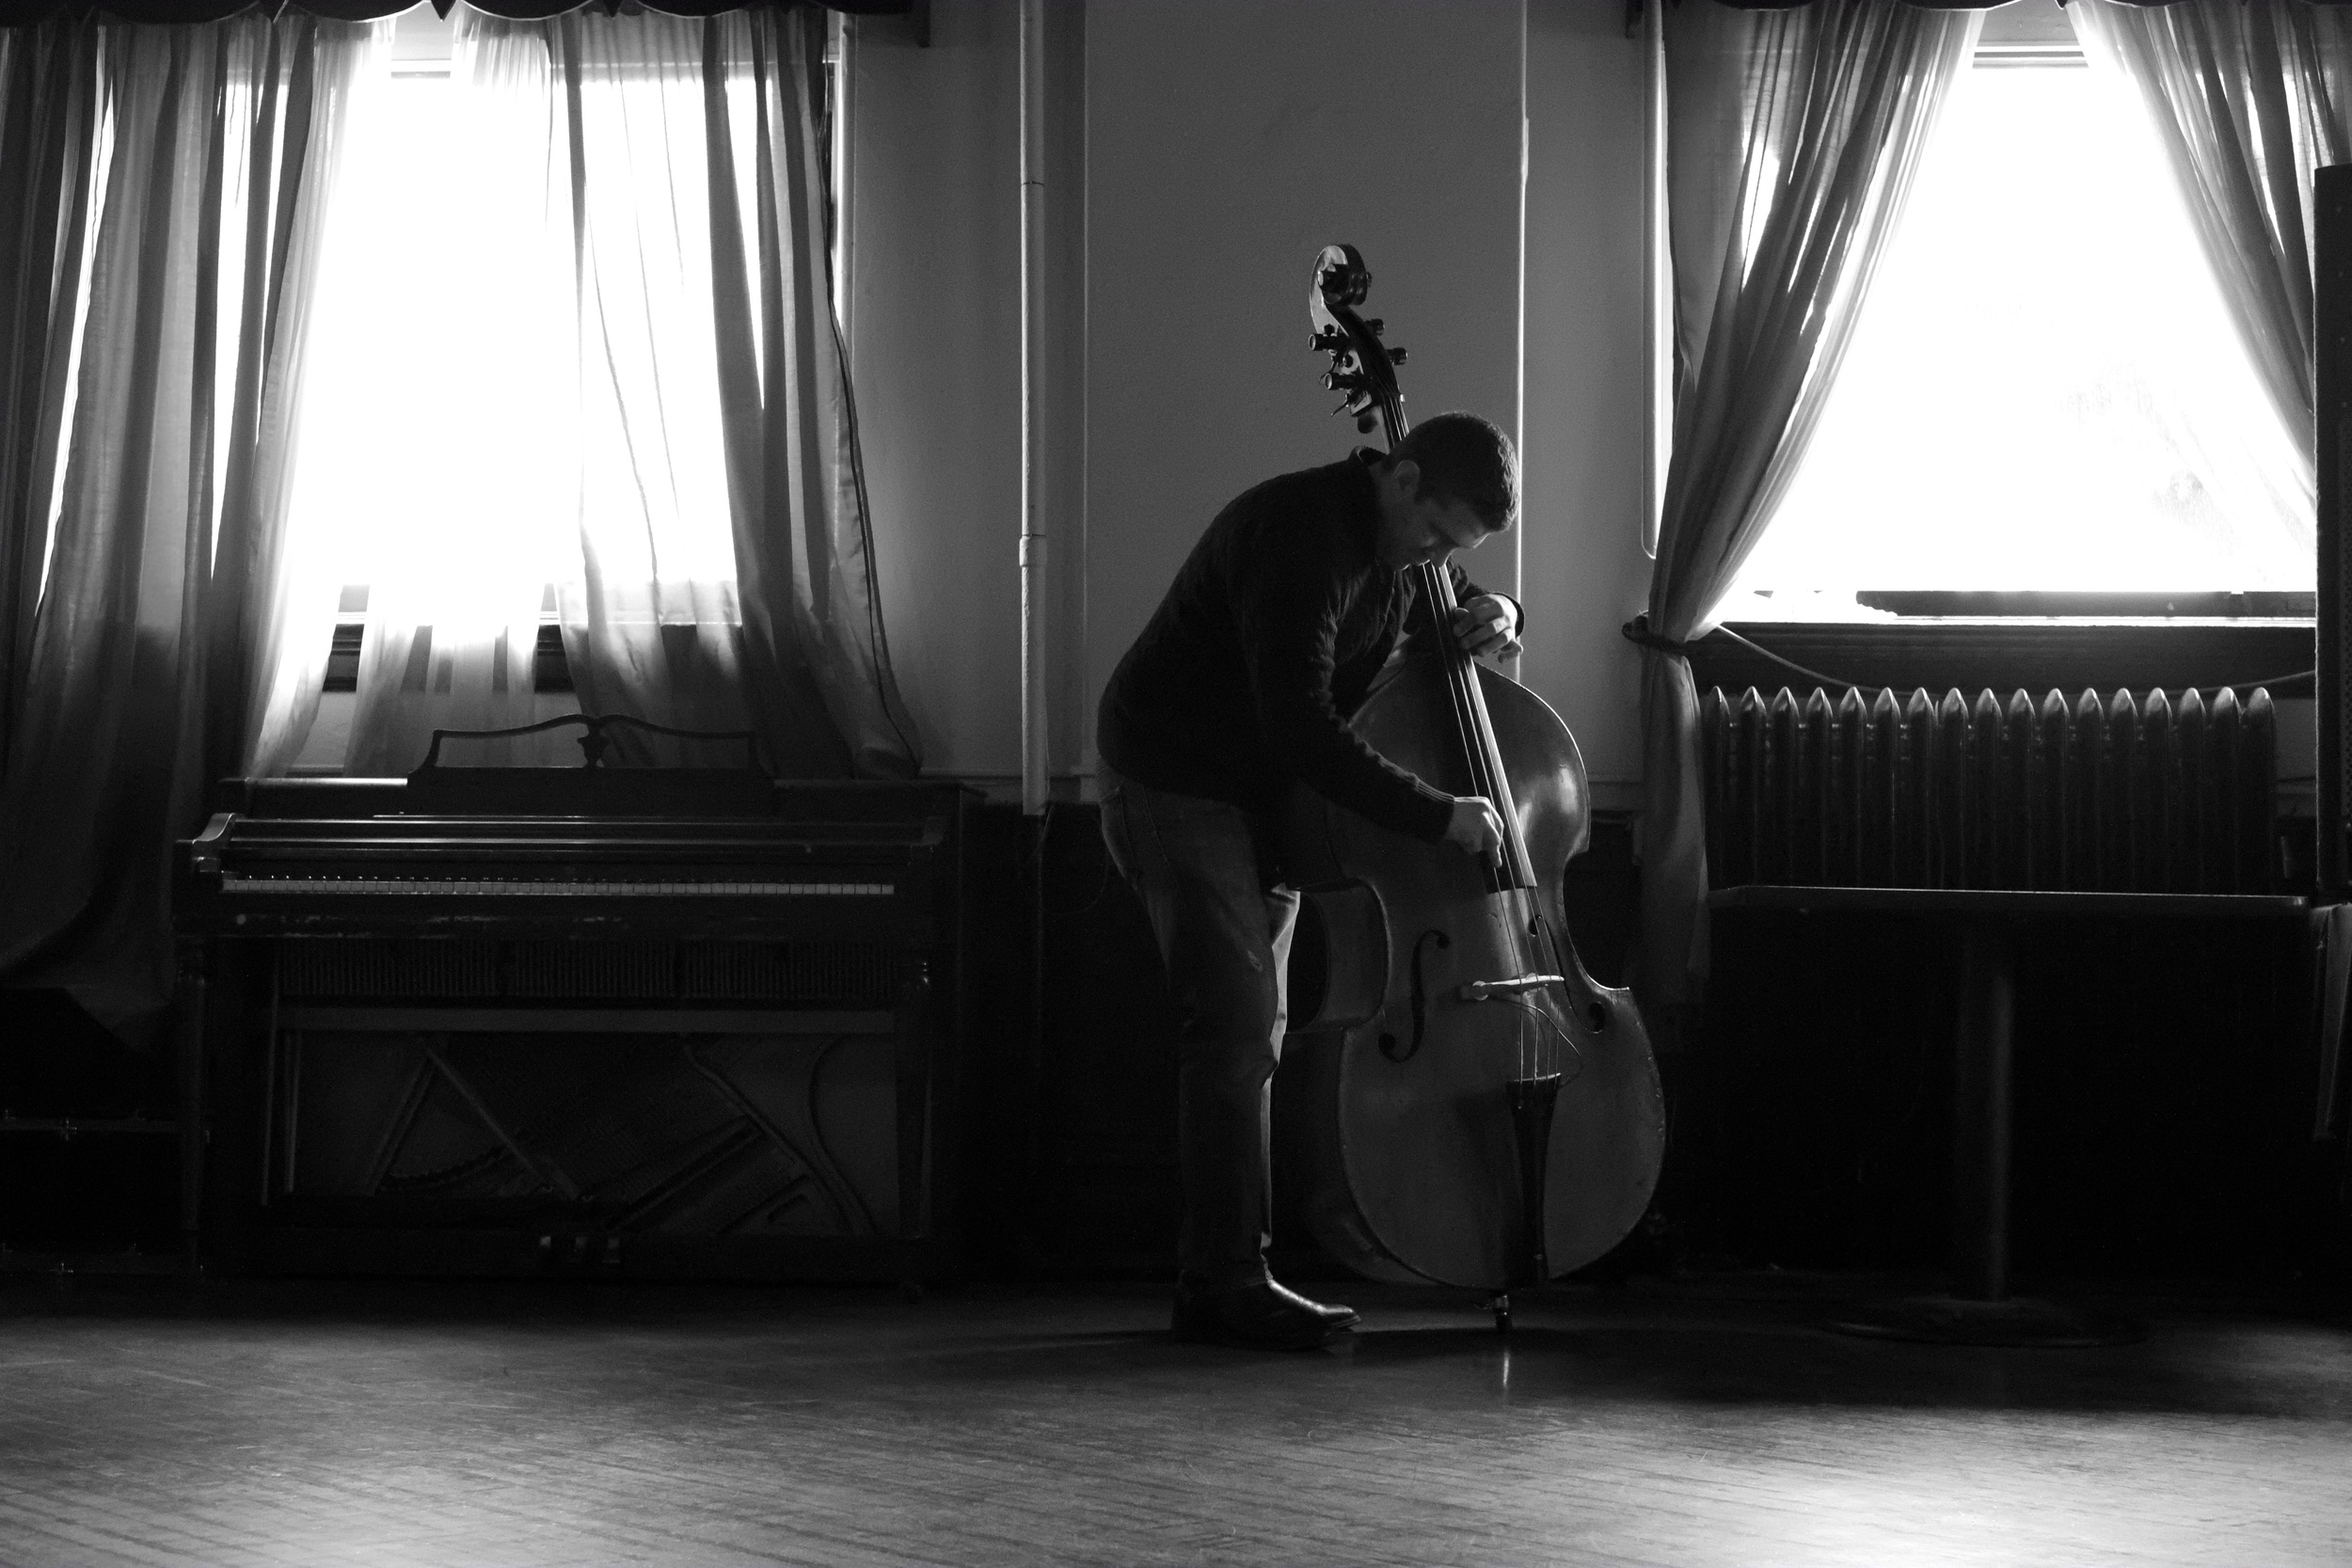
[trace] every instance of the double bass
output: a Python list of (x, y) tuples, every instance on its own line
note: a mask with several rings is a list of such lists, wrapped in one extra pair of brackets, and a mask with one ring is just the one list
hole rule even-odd
[[(1389, 832), (1301, 788), (1288, 810), (1283, 850), (1304, 898), (1294, 947), (1291, 1034), (1277, 1107), (1289, 1178), (1311, 1234), (1334, 1257), (1371, 1278), (1467, 1287), (1486, 1292), (1499, 1329), (1510, 1327), (1510, 1294), (1589, 1263), (1619, 1242), (1642, 1217), (1655, 1185), (1664, 1142), (1663, 1100), (1648, 1038), (1629, 991), (1598, 984), (1584, 968), (1567, 933), (1561, 885), (1567, 862), (1587, 846), (1590, 824), (1586, 773), (1573, 735), (1543, 699), (1440, 637), (1391, 663), (1350, 721), (1371, 747), (1441, 790), (1490, 800), (1505, 830), (1500, 852), (1483, 859)], [(1366, 435), (1379, 422), (1391, 450), (1407, 433), (1393, 368), (1406, 355), (1381, 343), (1382, 323), (1359, 316), (1371, 278), (1354, 247), (1334, 245), (1318, 257), (1311, 299), (1314, 348), (1332, 358), (1324, 381)], [(1457, 600), (1443, 564), (1417, 563), (1413, 590), (1437, 627), (1449, 627)]]

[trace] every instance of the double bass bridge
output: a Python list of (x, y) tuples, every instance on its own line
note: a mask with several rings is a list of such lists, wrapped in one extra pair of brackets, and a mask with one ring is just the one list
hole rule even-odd
[(1556, 974), (1529, 974), (1501, 980), (1463, 982), (1456, 990), (1457, 999), (1467, 1003), (1482, 1002), (1501, 997), (1515, 996), (1558, 985), (1567, 985), (1567, 976)]

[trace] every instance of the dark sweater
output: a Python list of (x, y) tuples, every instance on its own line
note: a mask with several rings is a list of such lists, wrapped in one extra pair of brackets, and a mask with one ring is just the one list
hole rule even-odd
[[(1416, 635), (1431, 626), (1406, 573), (1384, 569), (1375, 556), (1377, 515), (1370, 451), (1340, 462), (1272, 479), (1244, 493), (1219, 512), (1183, 565), (1155, 613), (1115, 670), (1098, 709), (1098, 744), (1109, 768), (1144, 785), (1240, 804), (1265, 825), (1295, 781), (1385, 827), (1432, 843), (1443, 838), (1453, 799), (1388, 762), (1346, 727), (1412, 616)], [(1464, 601), (1482, 592), (1451, 565), (1457, 594)]]

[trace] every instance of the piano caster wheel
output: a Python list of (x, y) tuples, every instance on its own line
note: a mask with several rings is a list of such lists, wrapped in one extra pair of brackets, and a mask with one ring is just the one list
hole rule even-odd
[(1487, 1304), (1492, 1313), (1495, 1328), (1498, 1333), (1509, 1333), (1513, 1325), (1511, 1302), (1508, 1292), (1497, 1292)]

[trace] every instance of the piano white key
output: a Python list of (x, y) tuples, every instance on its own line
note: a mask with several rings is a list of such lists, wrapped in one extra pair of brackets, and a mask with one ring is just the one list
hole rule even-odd
[(890, 882), (545, 881), (504, 879), (440, 879), (358, 877), (342, 875), (290, 876), (252, 876), (226, 872), (220, 881), (224, 894), (384, 894), (444, 896), (572, 896), (594, 895), (649, 896), (892, 896), (897, 890)]

